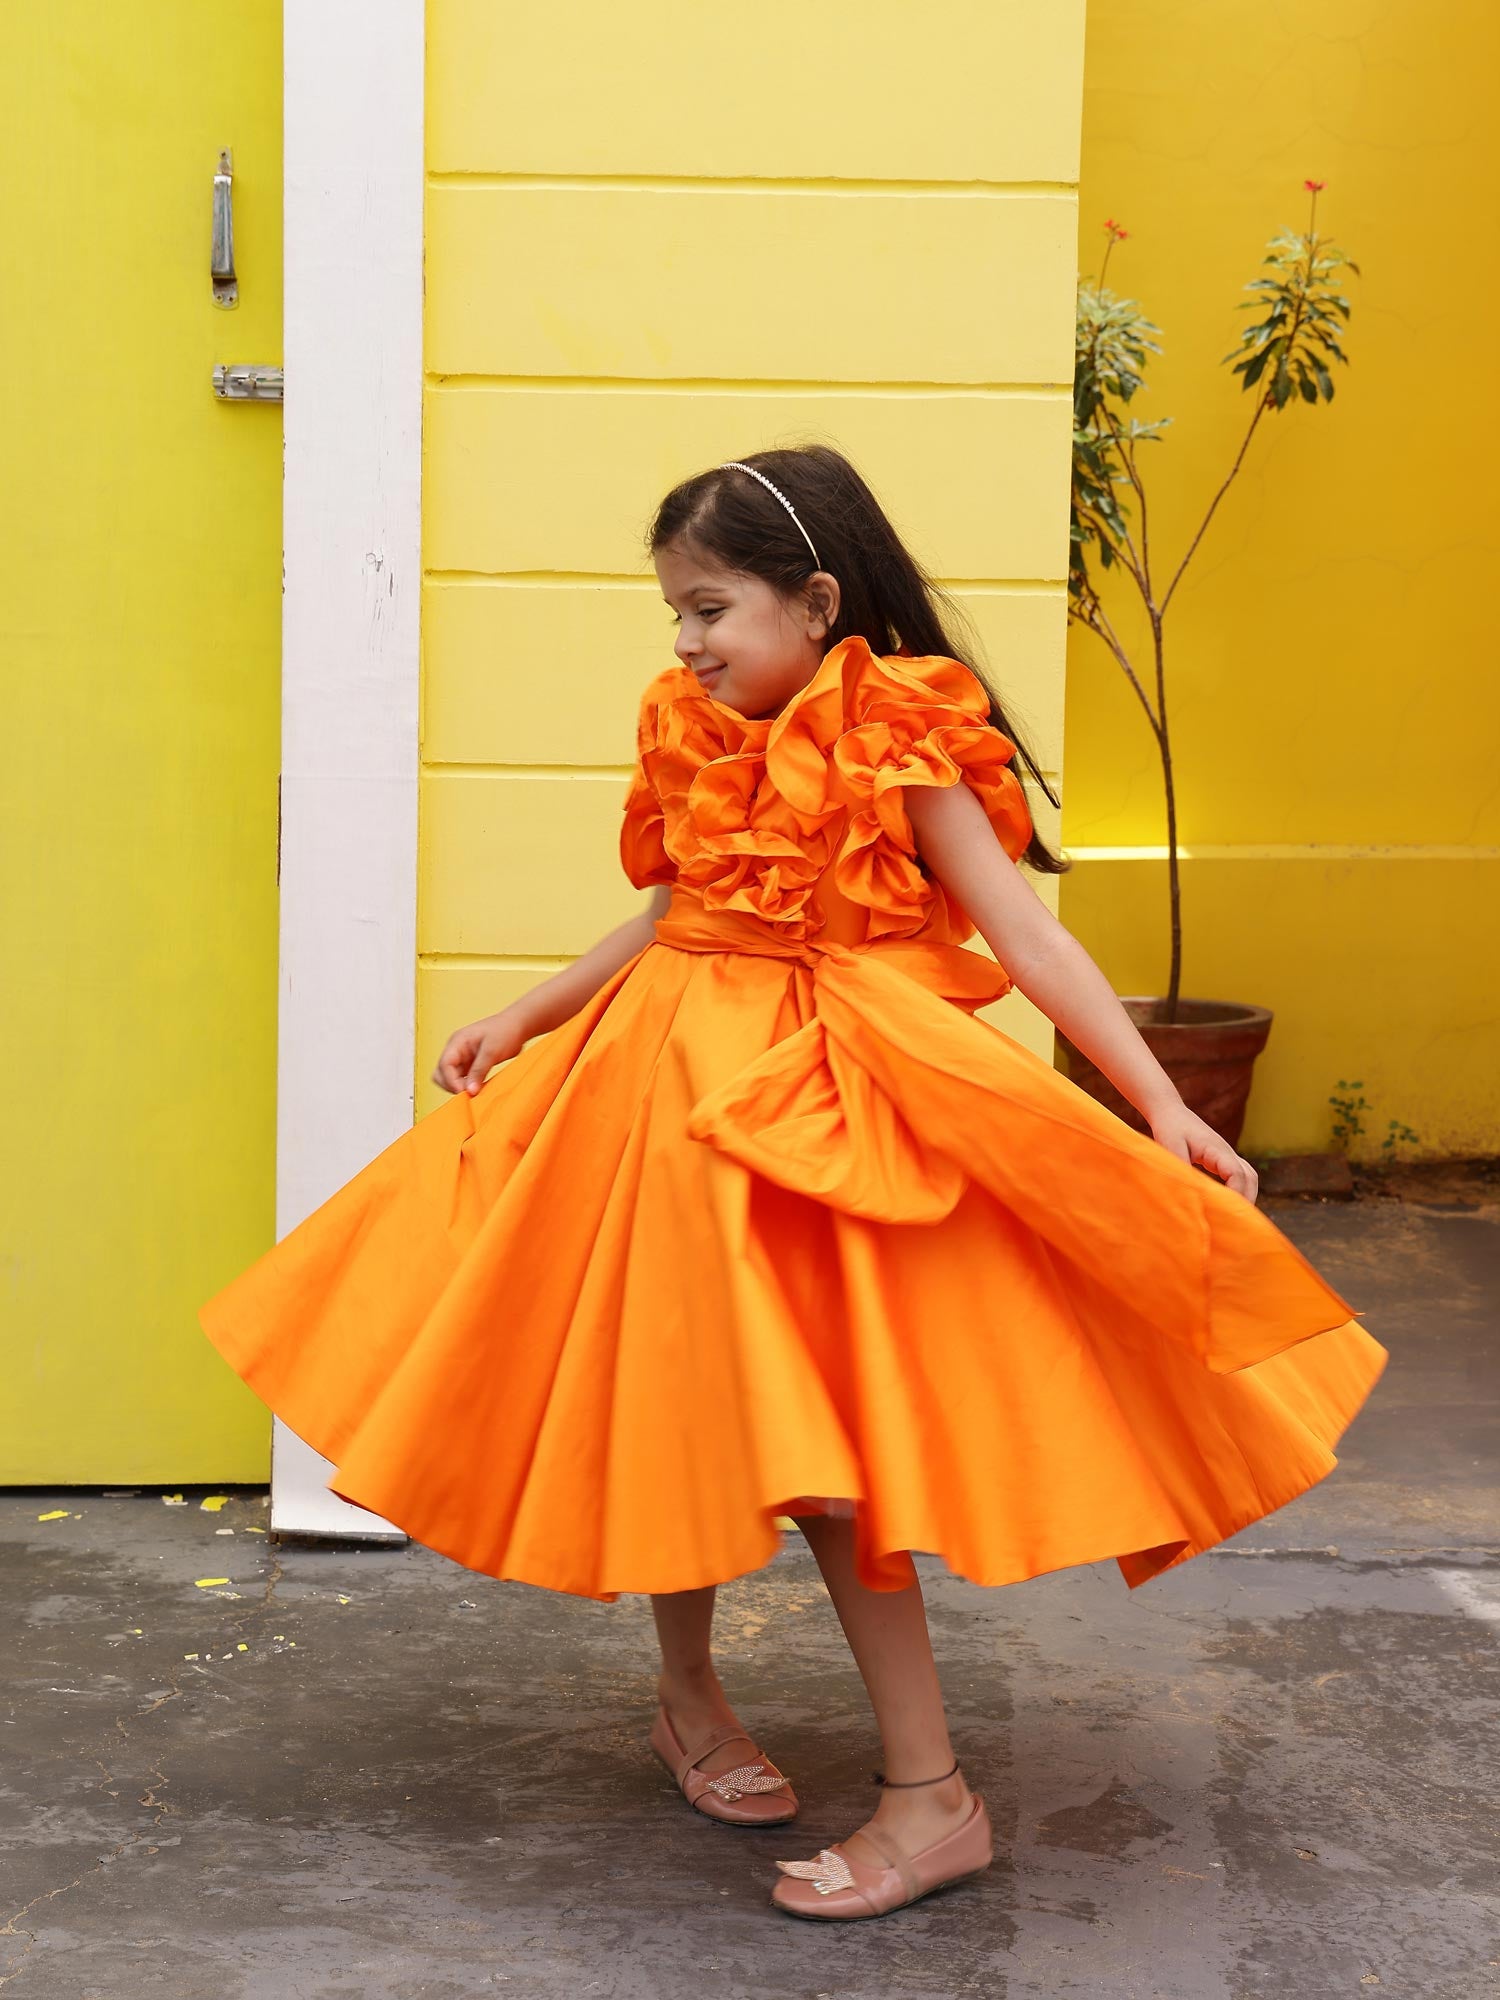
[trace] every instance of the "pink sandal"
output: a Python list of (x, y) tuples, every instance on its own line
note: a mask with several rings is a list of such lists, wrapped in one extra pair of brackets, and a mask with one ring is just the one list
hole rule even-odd
[[(775, 1885), (771, 1900), (777, 1907), (794, 1916), (825, 1920), (861, 1919), (886, 1914), (951, 1883), (986, 1870), (993, 1859), (992, 1830), (983, 1799), (975, 1793), (966, 1819), (954, 1830), (912, 1856), (903, 1855), (886, 1836), (862, 1828), (860, 1836), (880, 1853), (885, 1864), (882, 1868), (850, 1856), (840, 1844), (823, 1849), (813, 1861), (777, 1861), (784, 1878)], [(943, 1782), (935, 1779), (909, 1782), (916, 1784)]]
[(737, 1739), (751, 1741), (740, 1728), (731, 1724), (718, 1725), (685, 1749), (663, 1707), (659, 1708), (648, 1739), (653, 1750), (668, 1768), (688, 1802), (706, 1816), (728, 1824), (766, 1826), (784, 1823), (795, 1816), (799, 1805), (790, 1785), (775, 1766), (755, 1752), (758, 1761), (747, 1762), (725, 1772), (709, 1774), (694, 1767), (720, 1744)]

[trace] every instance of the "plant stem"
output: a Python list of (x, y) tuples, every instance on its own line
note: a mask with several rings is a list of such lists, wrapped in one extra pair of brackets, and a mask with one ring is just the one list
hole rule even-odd
[[(1215, 495), (1170, 584), (1162, 603), (1164, 613), (1181, 578), (1227, 490), (1239, 472), (1256, 429), (1272, 399), (1276, 371), (1272, 372), (1272, 384), (1262, 391), (1241, 445), (1229, 472)], [(1317, 240), (1310, 229), (1307, 238), (1307, 267), (1301, 294), (1298, 298), (1291, 322), (1283, 338), (1282, 359), (1295, 352), (1307, 295), (1312, 287)], [(1314, 212), (1317, 197), (1313, 194)]]
[(1126, 566), (1136, 584), (1150, 624), (1156, 685), (1155, 714), (1122, 648), (1114, 649), (1151, 720), (1162, 764), (1165, 797), (1171, 951), (1164, 1020), (1176, 1022), (1181, 978), (1182, 943), (1180, 869), (1177, 840), (1177, 814), (1166, 697), (1163, 621), (1166, 605), (1157, 606), (1151, 577), (1146, 518), (1146, 495), (1130, 448), (1112, 412), (1101, 399), (1100, 409), (1138, 502), (1142, 537), (1139, 552), (1128, 539), (1129, 555)]
[(1080, 516), (1093, 526), (1101, 541), (1108, 535), (1120, 563), (1132, 577), (1144, 597), (1146, 594), (1146, 582), (1138, 566), (1138, 558), (1125, 530), (1123, 535), (1114, 530), (1095, 510), (1080, 503), (1078, 509)]
[(1129, 450), (1115, 418), (1102, 397), (1098, 408), (1108, 428), (1118, 456), (1137, 499), (1141, 524), (1141, 547), (1138, 554), (1127, 524), (1122, 527), (1122, 537), (1131, 559), (1128, 565), (1149, 610), (1152, 610), (1149, 572), (1146, 554), (1146, 498), (1143, 484), (1136, 469), (1133, 451)]
[(1160, 722), (1158, 743), (1162, 761), (1167, 813), (1167, 841), (1169, 872), (1169, 903), (1171, 942), (1170, 968), (1164, 1019), (1169, 1023), (1176, 1023), (1181, 975), (1182, 940), (1180, 880), (1175, 789), (1167, 715), (1164, 663), (1164, 637), (1162, 615), (1153, 608), (1152, 632)]
[(1097, 595), (1091, 594), (1083, 615), (1075, 619), (1103, 642), (1121, 667), (1140, 701), (1154, 735), (1159, 739), (1160, 728), (1148, 696), (1137, 675), (1123, 645), (1117, 637)]
[(1173, 577), (1162, 602), (1161, 610), (1164, 614), (1187, 566), (1198, 547), (1220, 503), (1239, 472), (1256, 429), (1269, 403), (1269, 391), (1265, 391), (1258, 400), (1248, 428), (1230, 470), (1212, 500)]

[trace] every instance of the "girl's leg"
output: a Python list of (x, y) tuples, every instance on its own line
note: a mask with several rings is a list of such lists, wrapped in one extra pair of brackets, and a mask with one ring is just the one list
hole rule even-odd
[[(716, 1590), (711, 1586), (700, 1589), (653, 1595), (651, 1602), (663, 1659), (657, 1693), (680, 1742), (686, 1745), (717, 1725), (738, 1720), (724, 1692), (712, 1660), (711, 1633)], [(726, 1741), (700, 1761), (698, 1768), (710, 1774), (728, 1770), (745, 1762), (753, 1740), (742, 1736)]]
[[(885, 1775), (892, 1783), (937, 1778), (954, 1764), (936, 1666), (931, 1648), (920, 1584), (913, 1565), (909, 1587), (896, 1591), (872, 1591), (859, 1581), (855, 1565), (854, 1522), (849, 1519), (809, 1514), (796, 1522), (815, 1556), (872, 1703), (883, 1746)], [(952, 1830), (967, 1814), (970, 1794), (961, 1771), (945, 1781), (906, 1789), (882, 1789), (870, 1821), (910, 1855)], [(855, 1858), (882, 1866), (880, 1855), (856, 1834), (843, 1843)]]

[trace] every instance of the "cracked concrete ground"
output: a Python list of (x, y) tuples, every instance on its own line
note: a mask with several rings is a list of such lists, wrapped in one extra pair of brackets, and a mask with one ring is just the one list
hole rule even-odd
[(1496, 1730), (1500, 1675), (1500, 1474), (1495, 1313), (1500, 1207), (1361, 1201), (1351, 1205), (1265, 1204), (1354, 1304), (1393, 1357), (1329, 1478), (1288, 1509), (1132, 1594), (1111, 1562), (984, 1592), (922, 1562), (959, 1750), (997, 1825), (996, 1867), (876, 1924), (813, 1927), (767, 1910), (775, 1855), (809, 1855), (865, 1816), (875, 1755), (860, 1689), (810, 1559), (793, 1535), (773, 1564), (722, 1592), (721, 1671), (747, 1722), (799, 1786), (803, 1816), (780, 1830), (730, 1830), (693, 1814), (644, 1747), (654, 1667), (647, 1601), (594, 1605), (474, 1575), (425, 1550), (270, 1545), (260, 1491), (235, 1489), (221, 1510), (90, 1490), (0, 1494), (0, 1562), (5, 1588), (0, 1987), (13, 2000), (462, 2000), (496, 1994), (667, 2000), (708, 1991), (749, 1999), (1048, 1995), (1104, 2000), (1324, 2000), (1364, 1994), (1463, 2000), (1500, 1992)]

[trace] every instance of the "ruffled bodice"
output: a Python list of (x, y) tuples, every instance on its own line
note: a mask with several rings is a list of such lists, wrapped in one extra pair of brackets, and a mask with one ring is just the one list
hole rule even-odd
[(966, 782), (979, 798), (1007, 854), (1018, 859), (1032, 836), (1032, 819), (1020, 779), (1011, 767), (1016, 745), (988, 722), (989, 696), (969, 667), (943, 656), (875, 655), (864, 638), (849, 637), (829, 650), (812, 678), (774, 718), (747, 718), (712, 697), (685, 666), (668, 668), (647, 685), (639, 710), (636, 770), (626, 798), (619, 850), (626, 874), (637, 887), (666, 883), (700, 901), (704, 913), (724, 912), (759, 921), (787, 941), (810, 941), (826, 928), (827, 899), (815, 893), (826, 879), (837, 897), (862, 912), (861, 935), (841, 941), (854, 944), (918, 936), (936, 943), (958, 943), (974, 934), (974, 923), (920, 863), (905, 802), (907, 788)]

